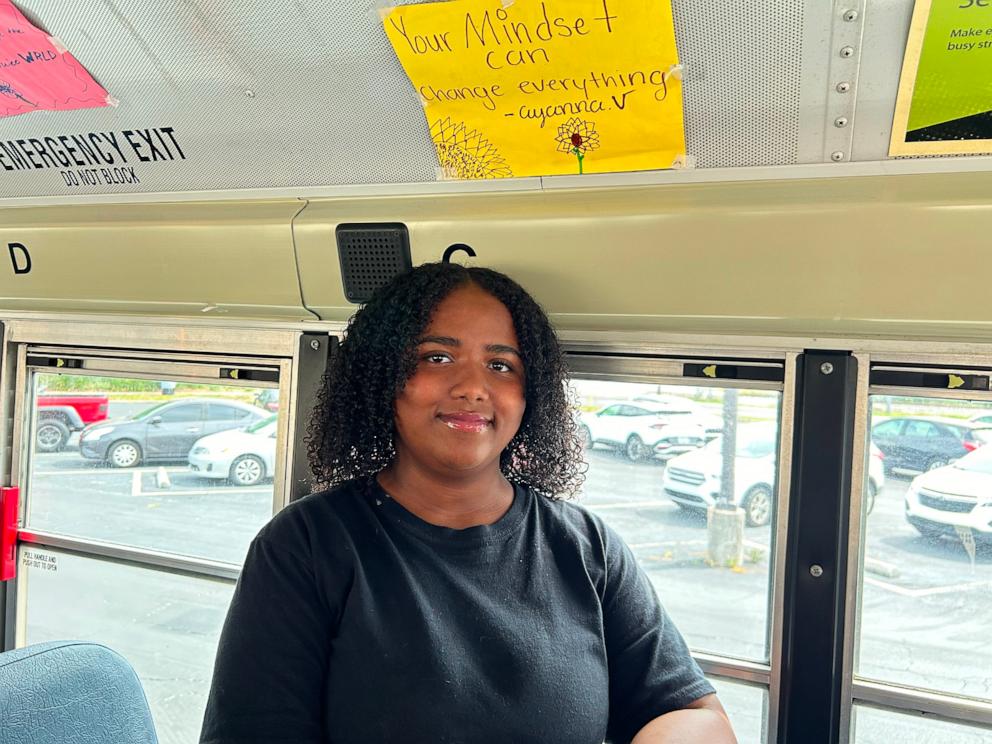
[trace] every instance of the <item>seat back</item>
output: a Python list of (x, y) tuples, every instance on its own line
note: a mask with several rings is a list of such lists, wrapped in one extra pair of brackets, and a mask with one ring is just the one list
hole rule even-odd
[(69, 641), (37, 644), (0, 654), (0, 744), (158, 744), (147, 701), (137, 675), (125, 659), (110, 649), (94, 643)]

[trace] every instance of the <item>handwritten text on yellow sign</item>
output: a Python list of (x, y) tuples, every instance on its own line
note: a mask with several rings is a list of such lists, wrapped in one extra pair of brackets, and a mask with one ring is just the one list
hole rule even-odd
[(505, 5), (501, 0), (453, 0), (446, 2), (396, 7), (384, 16), (384, 29), (422, 101), (445, 177), (474, 178), (641, 170), (670, 167), (685, 151), (681, 92), (670, 0), (557, 0), (516, 0)]

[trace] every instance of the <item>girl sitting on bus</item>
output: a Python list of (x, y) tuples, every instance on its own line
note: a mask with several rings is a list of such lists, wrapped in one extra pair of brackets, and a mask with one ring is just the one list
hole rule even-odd
[(583, 468), (562, 350), (544, 311), (517, 283), (495, 271), (443, 263), (423, 265), (393, 279), (352, 317), (344, 342), (331, 359), (308, 436), (310, 461), (324, 489), (286, 507), (258, 534), (251, 547), (222, 633), (201, 738), (201, 744), (411, 742), (600, 744), (606, 742), (731, 744), (736, 741), (723, 709), (630, 550), (597, 516), (566, 500), (581, 486)]

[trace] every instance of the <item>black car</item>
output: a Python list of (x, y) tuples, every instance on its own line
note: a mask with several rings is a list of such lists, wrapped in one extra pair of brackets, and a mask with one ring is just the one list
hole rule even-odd
[(102, 422), (86, 428), (80, 435), (80, 451), (84, 457), (106, 461), (114, 467), (128, 468), (151, 460), (184, 460), (197, 439), (217, 432), (249, 426), (271, 415), (266, 411), (241, 402), (217, 399), (197, 399), (189, 398), (156, 405), (128, 419)]
[(962, 421), (927, 417), (897, 417), (873, 425), (871, 437), (874, 444), (882, 451), (886, 470), (901, 469), (922, 472), (945, 466), (992, 440), (992, 428)]

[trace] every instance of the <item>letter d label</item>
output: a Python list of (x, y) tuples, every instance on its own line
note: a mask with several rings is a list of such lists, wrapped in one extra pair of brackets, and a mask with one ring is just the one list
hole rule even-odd
[(32, 264), (30, 255), (27, 249), (23, 244), (16, 242), (10, 242), (8, 246), (10, 257), (15, 274), (25, 274), (31, 271)]

